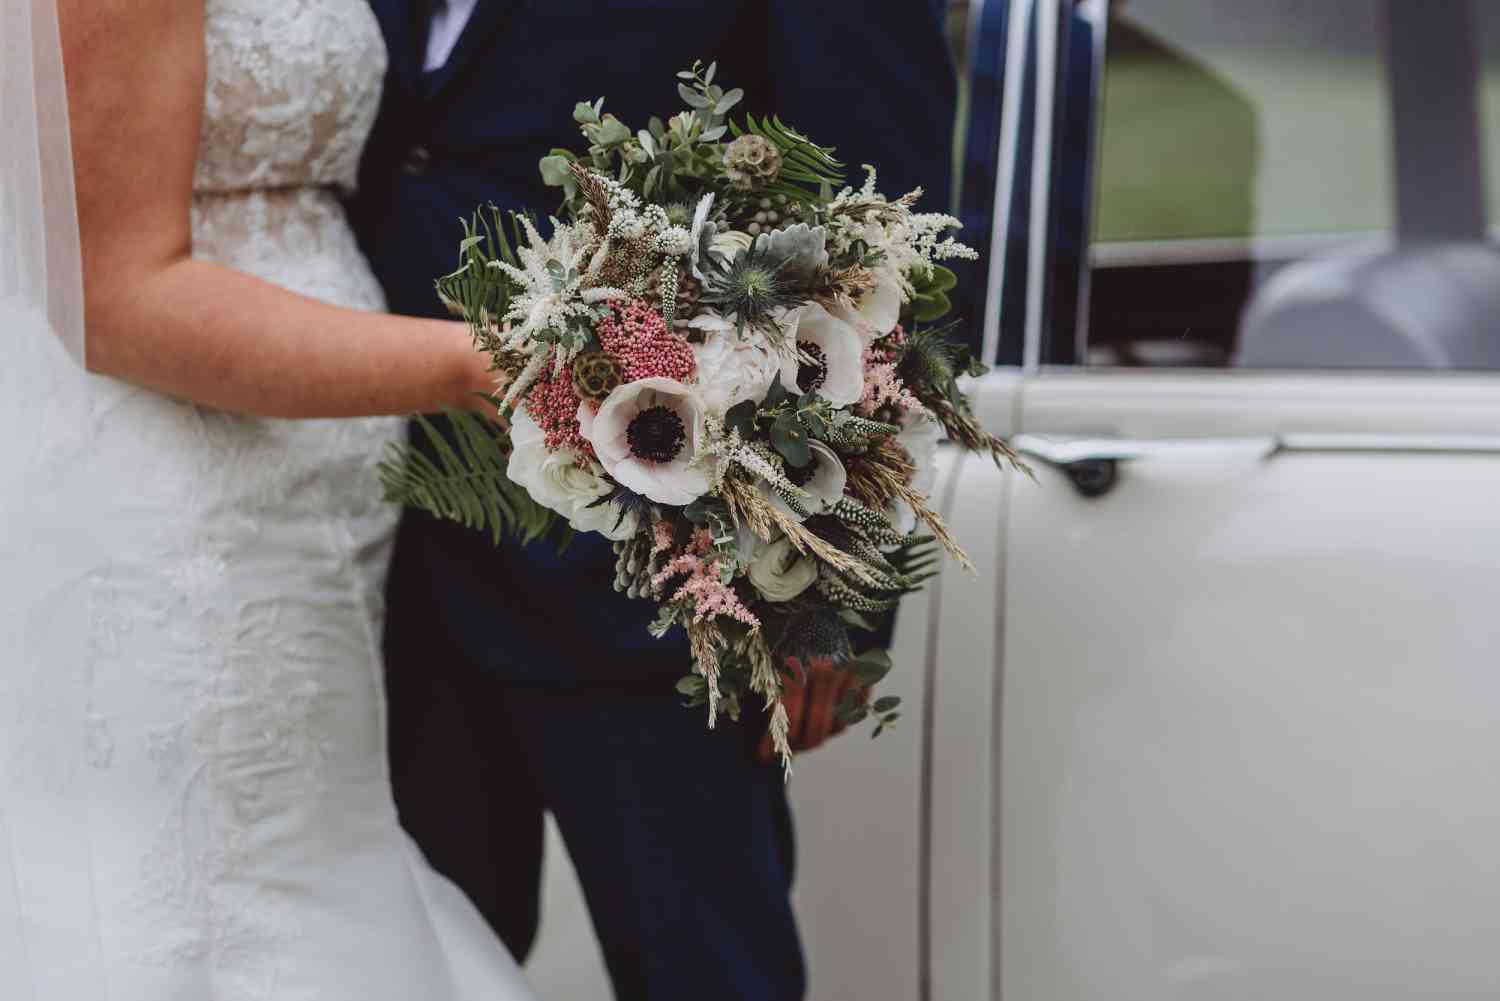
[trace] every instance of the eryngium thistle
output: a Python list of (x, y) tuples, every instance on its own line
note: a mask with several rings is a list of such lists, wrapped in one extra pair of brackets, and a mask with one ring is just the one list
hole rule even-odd
[(774, 144), (760, 135), (746, 134), (736, 139), (724, 148), (723, 163), (725, 175), (735, 188), (745, 192), (774, 182), (780, 174), (782, 166), (782, 156)]
[(582, 353), (574, 359), (571, 368), (573, 386), (579, 397), (602, 402), (622, 382), (618, 363), (611, 357), (600, 350)]
[(776, 652), (783, 658), (795, 658), (804, 665), (811, 661), (826, 660), (839, 665), (851, 659), (852, 653), (848, 628), (837, 611), (825, 608), (811, 610), (800, 614), (788, 624)]
[(701, 302), (716, 309), (721, 315), (736, 314), (742, 329), (747, 326), (764, 330), (772, 325), (772, 311), (795, 308), (805, 300), (786, 275), (783, 264), (771, 261), (764, 248), (752, 246), (726, 263), (720, 263), (709, 269), (700, 297)]

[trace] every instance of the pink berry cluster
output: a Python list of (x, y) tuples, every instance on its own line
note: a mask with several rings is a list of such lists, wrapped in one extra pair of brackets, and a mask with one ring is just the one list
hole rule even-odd
[(565, 374), (561, 377), (539, 379), (527, 393), (524, 400), (526, 412), (545, 433), (545, 447), (551, 452), (562, 448), (570, 448), (590, 457), (594, 454), (592, 445), (582, 435), (577, 416), (580, 400), (569, 377)]
[(609, 315), (597, 325), (595, 332), (603, 348), (620, 365), (622, 381), (628, 383), (651, 377), (665, 377), (684, 383), (694, 376), (695, 362), (692, 350), (685, 340), (670, 331), (657, 310), (641, 298), (622, 303), (611, 303)]

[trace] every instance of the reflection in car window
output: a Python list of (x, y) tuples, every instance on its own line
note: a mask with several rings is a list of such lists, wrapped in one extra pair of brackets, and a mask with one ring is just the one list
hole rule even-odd
[[(1293, 0), (1115, 0), (1107, 22), (1101, 108), (1092, 137), (1061, 133), (1056, 155), (1054, 224), (1066, 228), (1068, 199), (1091, 205), (1087, 254), (1067, 251), (1083, 242), (1054, 227), (1049, 314), (1053, 360), (1105, 365), (1287, 367), (1500, 368), (1500, 256), (1488, 234), (1500, 217), (1500, 5), (1484, 0), (1321, 0), (1313, 5)], [(1065, 160), (1087, 156), (1093, 138), (1092, 200), (1067, 190)], [(1092, 80), (1089, 68), (1063, 58), (1063, 114)]]

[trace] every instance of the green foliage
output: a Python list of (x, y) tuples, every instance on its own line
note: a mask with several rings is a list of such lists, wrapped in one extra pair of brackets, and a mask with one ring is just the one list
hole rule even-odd
[(453, 272), (438, 279), (435, 284), (440, 299), (469, 322), (477, 346), (483, 349), (492, 347), (492, 323), (508, 309), (515, 289), (514, 283), (499, 269), (490, 265), (496, 261), (517, 265), (515, 246), (521, 239), (520, 217), (512, 213), (510, 220), (511, 236), (506, 233), (506, 221), (498, 207), (492, 204), (462, 222), (465, 234), (460, 244), (458, 266)]
[(478, 530), (487, 530), (497, 545), (505, 535), (513, 535), (527, 543), (545, 536), (558, 520), (554, 513), (533, 501), (524, 489), (510, 480), (506, 472), (509, 443), (504, 433), (484, 417), (471, 413), (449, 412), (445, 414), (452, 431), (451, 437), (425, 416), (415, 418), (428, 448), (420, 449), (409, 444), (394, 444), (378, 468), (387, 499)]
[(939, 319), (951, 311), (952, 306), (947, 293), (958, 284), (956, 276), (949, 268), (933, 263), (929, 274), (915, 269), (910, 276), (915, 291), (910, 302), (904, 304), (902, 310), (902, 321), (909, 327), (919, 323), (929, 323)]

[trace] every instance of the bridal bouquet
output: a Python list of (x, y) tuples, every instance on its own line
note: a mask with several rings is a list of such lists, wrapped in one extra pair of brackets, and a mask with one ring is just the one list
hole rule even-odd
[(597, 103), (579, 103), (573, 113), (589, 146), (580, 154), (558, 149), (539, 164), (543, 179), (563, 192), (563, 210), (546, 235), (527, 214), (504, 220), (493, 207), (466, 224), (458, 269), (436, 281), (438, 295), (472, 326), (477, 348), (493, 359), (501, 423), (455, 414), (447, 434), (427, 423), (428, 450), (400, 449), (382, 468), (390, 497), (478, 527), (536, 539), (557, 519), (614, 541), (615, 589), (658, 604), (655, 635), (681, 626), (689, 638), (694, 670), (678, 687), (714, 720), (755, 698), (769, 711), (771, 739), (788, 767), (787, 715), (780, 701), (784, 680), (816, 662), (844, 665), (861, 682), (838, 710), (845, 724), (874, 715), (878, 729), (895, 719), (896, 698), (869, 695), (891, 664), (883, 651), (859, 649), (854, 637), (934, 574), (940, 548), (971, 566), (928, 500), (941, 436), (1014, 463), (1007, 446), (978, 427), (956, 380), (977, 370), (939, 325), (955, 276), (938, 262), (977, 255), (947, 234), (960, 224), (952, 216), (914, 211), (920, 189), (891, 200), (877, 190), (874, 167), (861, 187), (846, 187), (834, 154), (776, 118), (727, 118), (744, 94), (714, 84), (714, 65), (678, 73), (683, 112), (634, 132)]

